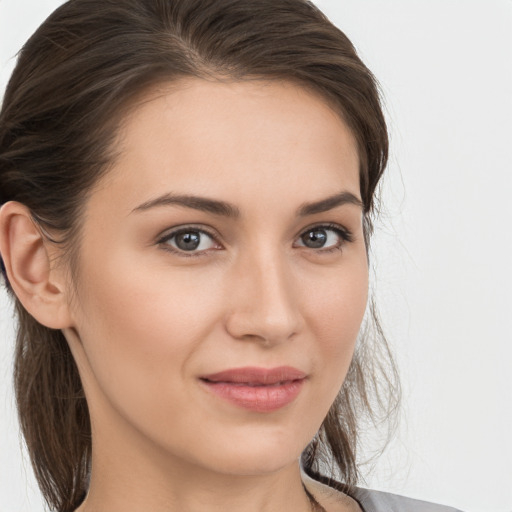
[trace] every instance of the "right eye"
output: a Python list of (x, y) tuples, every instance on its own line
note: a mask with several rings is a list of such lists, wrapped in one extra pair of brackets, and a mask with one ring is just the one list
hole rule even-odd
[(171, 232), (162, 237), (158, 242), (166, 250), (187, 257), (203, 255), (202, 254), (210, 249), (218, 249), (219, 245), (215, 241), (212, 235), (203, 230), (191, 228), (183, 228)]

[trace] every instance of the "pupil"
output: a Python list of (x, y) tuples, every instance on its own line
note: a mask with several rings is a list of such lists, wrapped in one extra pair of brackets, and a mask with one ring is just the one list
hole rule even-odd
[(318, 248), (324, 246), (327, 239), (327, 236), (325, 230), (317, 229), (319, 230), (313, 230), (309, 232), (302, 237), (304, 243), (310, 247), (314, 248)]
[(200, 242), (200, 237), (198, 233), (192, 233), (189, 232), (176, 235), (176, 244), (180, 249), (185, 250), (191, 250), (195, 249), (199, 246)]

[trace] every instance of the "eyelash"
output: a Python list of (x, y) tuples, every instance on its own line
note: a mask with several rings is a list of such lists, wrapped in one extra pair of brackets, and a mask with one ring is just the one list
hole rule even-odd
[[(205, 250), (197, 252), (190, 252), (174, 249), (167, 242), (173, 238), (183, 233), (194, 232), (205, 234), (213, 240), (216, 241), (216, 236), (207, 230), (191, 226), (180, 228), (165, 235), (158, 239), (157, 244), (162, 246), (163, 250), (176, 254), (182, 257), (199, 257), (206, 256), (210, 250)], [(313, 251), (322, 253), (323, 254), (328, 254), (337, 250), (341, 250), (345, 243), (349, 243), (354, 241), (353, 234), (347, 229), (335, 224), (320, 224), (308, 228), (302, 232), (299, 238), (308, 232), (321, 229), (333, 231), (342, 239), (341, 243), (337, 244), (330, 248), (326, 249), (312, 249)], [(308, 247), (302, 246), (300, 246), (306, 248)]]
[[(335, 224), (327, 223), (329, 224), (322, 224), (313, 226), (308, 228), (302, 232), (299, 238), (305, 234), (312, 231), (319, 230), (334, 231), (340, 238), (342, 241), (327, 249), (312, 249), (313, 251), (318, 252), (325, 254), (333, 253), (334, 251), (341, 250), (345, 243), (349, 243), (354, 241), (353, 234), (347, 229)], [(308, 247), (302, 246), (302, 247), (306, 248)]]

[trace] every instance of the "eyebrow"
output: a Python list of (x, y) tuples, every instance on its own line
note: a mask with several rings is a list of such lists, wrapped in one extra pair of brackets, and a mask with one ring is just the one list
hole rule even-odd
[(297, 216), (302, 217), (319, 213), (322, 213), (346, 204), (351, 204), (363, 209), (363, 203), (357, 196), (350, 192), (346, 191), (343, 191), (339, 193), (318, 201), (307, 203), (303, 203), (299, 208), (297, 212)]
[[(132, 210), (132, 212), (143, 211), (158, 207), (177, 205), (225, 217), (236, 219), (240, 218), (241, 214), (239, 209), (234, 205), (227, 202), (199, 196), (191, 195), (181, 195), (170, 193), (166, 193), (156, 198), (148, 201), (141, 204)], [(357, 196), (346, 190), (318, 201), (304, 203), (297, 208), (296, 216), (301, 217), (322, 213), (346, 204), (351, 204), (363, 208), (363, 203)]]
[(163, 195), (148, 201), (136, 207), (133, 211), (145, 211), (156, 207), (176, 205), (198, 210), (217, 215), (232, 218), (240, 218), (240, 212), (237, 207), (229, 203), (223, 201), (192, 195), (179, 195), (171, 193), (165, 193)]

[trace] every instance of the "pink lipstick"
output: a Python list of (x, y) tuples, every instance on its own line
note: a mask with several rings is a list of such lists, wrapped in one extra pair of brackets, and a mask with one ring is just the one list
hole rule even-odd
[(291, 403), (300, 392), (306, 378), (305, 373), (293, 367), (283, 366), (270, 369), (251, 367), (236, 368), (201, 377), (202, 383), (213, 393), (237, 406), (257, 412), (271, 412), (279, 409)]

